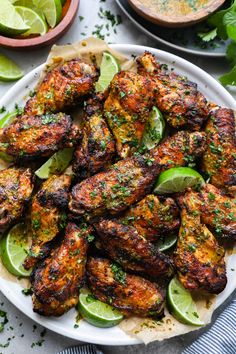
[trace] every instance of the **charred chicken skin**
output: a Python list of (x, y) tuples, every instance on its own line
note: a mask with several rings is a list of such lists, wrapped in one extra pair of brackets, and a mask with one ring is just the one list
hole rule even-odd
[(169, 277), (173, 274), (173, 265), (171, 259), (166, 255), (158, 251), (156, 247), (141, 236), (138, 233), (133, 226), (128, 226), (123, 224), (117, 220), (102, 219), (95, 227), (99, 235), (98, 246), (107, 253), (110, 258), (121, 265), (126, 271), (134, 272), (142, 275), (145, 277), (149, 277), (155, 280), (162, 276)]
[(175, 255), (174, 260), (179, 276), (180, 281), (186, 289), (194, 290), (199, 289), (204, 290), (210, 293), (217, 294), (223, 291), (227, 283), (226, 268), (224, 258), (225, 251), (218, 243), (216, 239), (206, 226), (201, 221), (201, 213), (196, 202), (191, 193), (187, 192), (185, 195), (179, 198), (179, 203), (181, 207), (181, 226), (179, 232), (179, 237), (177, 245), (177, 249)]
[(79, 135), (79, 131), (78, 127), (74, 125), (69, 115), (61, 113), (55, 114), (48, 113), (40, 116), (25, 116), (17, 117), (10, 125), (2, 130), (0, 136), (0, 150), (18, 159), (28, 159), (38, 157), (44, 157), (49, 156), (58, 150), (65, 147), (72, 147), (78, 139)]
[(52, 112), (54, 113), (66, 110), (79, 103), (81, 99), (93, 91), (95, 82), (98, 78), (98, 70), (96, 66), (85, 62), (79, 59), (72, 59), (61, 64), (47, 73), (43, 81), (36, 89), (35, 95), (27, 101), (24, 111), (25, 115), (40, 115), (48, 112)]
[(17, 222), (21, 218), (26, 204), (30, 199), (33, 189), (33, 182), (32, 173), (30, 169), (20, 168), (13, 168), (15, 167), (6, 169), (0, 171), (0, 200), (1, 204), (0, 211), (0, 232), (3, 232), (9, 228), (12, 224)]
[(68, 204), (68, 199), (69, 189), (71, 182), (71, 177), (65, 174), (60, 176), (53, 176), (44, 182), (38, 192), (34, 197), (32, 202), (31, 213), (32, 243), (30, 250), (30, 254), (26, 259), (24, 265), (25, 269), (30, 269), (39, 259), (43, 258), (47, 255), (48, 247), (48, 243), (53, 240), (64, 226), (66, 216), (65, 212)]
[(38, 313), (45, 316), (60, 316), (76, 305), (79, 298), (79, 289), (84, 285), (85, 268), (87, 256), (88, 243), (87, 238), (91, 233), (92, 229), (84, 224), (78, 226), (73, 223), (69, 223), (65, 231), (65, 235), (60, 246), (54, 250), (51, 254), (34, 272), (32, 277), (33, 293), (33, 310)]
[(151, 78), (154, 83), (154, 86), (156, 90), (155, 99), (157, 106), (163, 114), (170, 126), (174, 128), (181, 129), (186, 128), (190, 130), (200, 130), (203, 123), (208, 117), (209, 113), (209, 105), (205, 97), (198, 91), (196, 83), (188, 81), (186, 77), (180, 76), (173, 72), (168, 72), (165, 65), (162, 65), (156, 61), (155, 56), (149, 52), (145, 52), (142, 56), (138, 57), (137, 61), (138, 67), (138, 73), (146, 77)]
[(147, 120), (153, 105), (154, 93), (153, 94), (154, 88), (152, 81), (148, 78), (129, 71), (121, 71), (115, 75), (108, 89), (108, 96), (104, 105), (104, 112), (110, 128), (111, 129), (116, 140), (116, 146), (119, 157), (126, 158), (130, 153), (135, 151), (140, 145)]
[(84, 179), (93, 175), (103, 170), (112, 163), (113, 156), (115, 155), (115, 143), (112, 135), (102, 115), (103, 105), (103, 97), (97, 95), (85, 103), (85, 121), (83, 129), (83, 136), (81, 141), (76, 149), (74, 154), (73, 169), (78, 179)]
[(69, 207), (72, 213), (78, 216), (87, 215), (91, 217), (100, 216), (107, 213), (116, 214), (126, 209), (131, 205), (140, 200), (146, 195), (150, 193), (156, 178), (159, 173), (169, 168), (177, 166), (184, 166), (189, 160), (193, 160), (197, 157), (201, 155), (205, 148), (205, 137), (204, 133), (198, 133), (178, 132), (178, 133), (162, 142), (159, 146), (151, 150), (149, 154), (127, 158), (118, 162), (108, 170), (91, 177), (73, 187), (70, 199)]
[(205, 129), (207, 136), (207, 148), (202, 159), (202, 169), (210, 176), (210, 182), (217, 187), (225, 189), (232, 192), (235, 196), (236, 190), (236, 131), (235, 133), (236, 125), (236, 119), (233, 110), (225, 108), (220, 108), (212, 112)]
[(115, 263), (103, 258), (89, 258), (87, 265), (88, 284), (92, 292), (99, 300), (107, 303), (120, 310), (124, 315), (129, 316), (134, 314), (140, 316), (150, 316), (157, 317), (163, 315), (164, 305), (164, 297), (162, 292), (155, 283), (150, 282), (150, 281), (135, 275), (131, 275), (125, 272)]

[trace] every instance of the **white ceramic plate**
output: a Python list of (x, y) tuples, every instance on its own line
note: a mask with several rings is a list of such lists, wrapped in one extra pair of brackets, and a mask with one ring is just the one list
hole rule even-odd
[[(80, 323), (79, 328), (73, 328), (75, 323), (76, 311), (73, 309), (63, 316), (59, 318), (45, 318), (35, 314), (32, 310), (31, 298), (24, 296), (21, 292), (22, 289), (19, 284), (11, 282), (5, 279), (1, 279), (0, 284), (0, 289), (5, 296), (21, 311), (35, 321), (47, 328), (65, 336), (82, 341), (99, 344), (112, 345), (120, 345), (137, 344), (139, 341), (126, 335), (119, 327), (115, 327), (108, 329), (102, 329), (91, 326), (84, 321)], [(196, 66), (185, 60), (172, 54), (147, 47), (131, 45), (113, 45), (112, 47), (117, 50), (128, 56), (132, 55), (139, 55), (148, 50), (155, 54), (160, 61), (167, 64), (171, 67), (174, 67), (178, 73), (188, 76), (189, 79), (198, 83), (200, 89), (206, 97), (220, 105), (236, 109), (236, 102), (228, 92), (214, 79), (208, 74)], [(11, 89), (5, 95), (0, 102), (0, 107), (5, 106), (9, 111), (14, 110), (14, 103), (24, 104), (24, 98), (36, 85), (39, 74), (44, 65), (41, 65), (23, 78)], [(236, 287), (236, 281), (235, 272), (231, 271), (232, 268), (236, 268), (236, 254), (230, 256), (227, 262), (228, 284), (224, 291), (217, 297), (217, 307), (226, 300)]]

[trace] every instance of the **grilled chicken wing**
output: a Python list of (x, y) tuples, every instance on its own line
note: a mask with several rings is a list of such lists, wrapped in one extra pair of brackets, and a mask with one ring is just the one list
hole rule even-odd
[(201, 221), (201, 213), (193, 197), (192, 199), (191, 193), (187, 192), (185, 195), (178, 199), (182, 209), (181, 214), (181, 219), (182, 223), (180, 229), (176, 252), (174, 257), (175, 265), (178, 271), (179, 278), (184, 287), (191, 290), (198, 289), (203, 289), (207, 292), (217, 294), (224, 290), (227, 282), (225, 261), (224, 260), (224, 249), (218, 243), (213, 235), (206, 226)]
[(123, 225), (121, 221), (117, 220), (102, 219), (94, 226), (99, 235), (98, 247), (105, 251), (109, 257), (122, 266), (127, 271), (138, 273), (156, 280), (161, 276), (170, 277), (173, 273), (173, 265), (171, 259), (166, 255), (158, 251), (158, 249), (152, 244), (139, 235), (136, 229), (132, 226)]
[(163, 314), (164, 304), (164, 297), (162, 292), (156, 284), (138, 276), (127, 274), (117, 264), (113, 263), (106, 259), (100, 258), (90, 258), (87, 263), (88, 283), (92, 292), (99, 300), (107, 303), (120, 310), (124, 315), (129, 316), (133, 314), (140, 316), (159, 316)]
[(69, 223), (66, 229), (64, 238), (60, 246), (52, 252), (52, 254), (34, 271), (32, 284), (33, 286), (33, 310), (38, 313), (45, 316), (60, 316), (76, 305), (79, 297), (79, 290), (83, 284), (84, 280), (88, 245), (87, 237), (92, 231), (92, 229), (84, 224), (78, 226), (73, 223)]
[(48, 112), (58, 112), (67, 110), (76, 104), (80, 102), (81, 98), (87, 95), (93, 91), (95, 82), (98, 78), (98, 70), (95, 65), (84, 62), (79, 59), (72, 59), (61, 64), (47, 73), (43, 81), (36, 89), (35, 95), (27, 101), (24, 111), (25, 115), (39, 115)]
[(148, 52), (146, 52), (137, 59), (138, 69), (139, 74), (152, 78), (156, 91), (156, 104), (170, 125), (175, 128), (187, 128), (191, 130), (200, 130), (203, 123), (207, 118), (209, 114), (209, 105), (205, 97), (198, 91), (196, 83), (188, 81), (186, 77), (180, 76), (173, 72), (169, 72), (166, 70), (166, 66), (162, 65), (156, 61), (155, 56)]
[(4, 231), (14, 223), (18, 221), (21, 217), (23, 213), (25, 205), (29, 200), (31, 196), (33, 190), (32, 173), (30, 169), (20, 168), (13, 168), (15, 167), (6, 169), (0, 171), (0, 201), (1, 205), (0, 210), (0, 232)]
[(127, 157), (132, 152), (136, 150), (140, 145), (148, 116), (153, 105), (154, 93), (153, 94), (154, 89), (153, 84), (150, 79), (129, 71), (121, 71), (115, 75), (108, 89), (108, 96), (104, 105), (104, 112), (111, 130), (116, 140), (116, 144), (118, 155), (123, 158)]
[(15, 158), (26, 159), (51, 155), (58, 150), (65, 147), (72, 147), (78, 138), (79, 132), (78, 127), (74, 125), (70, 117), (62, 113), (54, 114), (49, 113), (39, 116), (24, 116), (18, 117), (6, 128), (2, 129), (0, 137), (0, 150), (5, 152), (10, 155), (14, 156)]
[(115, 155), (115, 143), (112, 135), (102, 115), (103, 105), (102, 106), (103, 97), (96, 95), (85, 104), (85, 123), (83, 129), (83, 135), (81, 143), (78, 146), (74, 154), (73, 169), (79, 179), (84, 179), (104, 169), (111, 164), (113, 156)]
[(219, 188), (225, 188), (232, 192), (236, 193), (236, 120), (233, 110), (225, 108), (220, 108), (210, 113), (211, 115), (207, 123), (205, 130), (207, 134), (207, 149), (203, 155), (202, 164), (202, 168), (209, 176), (212, 184)]
[(131, 225), (137, 230), (140, 235), (149, 241), (157, 241), (159, 237), (176, 230), (180, 224), (179, 211), (175, 201), (171, 198), (162, 199), (152, 194), (147, 196), (138, 203), (134, 205), (127, 211), (122, 219), (123, 224)]
[(92, 217), (106, 214), (104, 213), (116, 214), (126, 209), (131, 205), (140, 200), (146, 195), (150, 193), (152, 187), (158, 174), (162, 171), (175, 166), (182, 166), (202, 153), (205, 148), (205, 138), (204, 133), (198, 133), (178, 132), (178, 133), (162, 142), (159, 146), (151, 150), (149, 154), (127, 158), (118, 162), (108, 170), (91, 177), (73, 187), (69, 205), (71, 212), (77, 215), (89, 215)]
[(30, 250), (30, 254), (26, 259), (24, 265), (26, 269), (30, 268), (40, 259), (47, 255), (48, 247), (48, 242), (53, 240), (64, 226), (66, 216), (65, 212), (68, 204), (68, 199), (69, 189), (71, 182), (71, 176), (65, 175), (58, 176), (53, 176), (44, 182), (38, 192), (34, 197), (32, 202), (31, 213), (32, 243)]

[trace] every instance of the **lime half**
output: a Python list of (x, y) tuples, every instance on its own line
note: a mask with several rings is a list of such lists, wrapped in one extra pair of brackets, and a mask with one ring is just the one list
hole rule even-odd
[(14, 6), (7, 0), (1, 0), (0, 22), (0, 32), (8, 36), (12, 36), (21, 34), (27, 31), (29, 28), (23, 20), (22, 18), (16, 10)]
[(62, 15), (62, 7), (61, 0), (33, 0), (34, 5), (40, 9), (42, 11), (46, 18), (47, 22), (51, 28), (53, 28), (60, 22)]
[(30, 29), (22, 35), (27, 36), (33, 34), (37, 34), (44, 35), (47, 31), (48, 30), (46, 22), (43, 19), (38, 13), (31, 9), (23, 6), (14, 6), (17, 11), (21, 16), (24, 21), (30, 28)]
[(24, 277), (28, 277), (32, 270), (26, 271), (22, 265), (27, 255), (29, 248), (29, 240), (28, 235), (27, 228), (24, 223), (15, 225), (9, 232), (7, 236), (2, 239), (0, 243), (0, 246), (2, 261), (7, 270), (14, 275)]
[(165, 237), (160, 239), (156, 242), (156, 247), (157, 245), (158, 250), (162, 252), (167, 250), (174, 246), (176, 244), (177, 240), (177, 236), (173, 234), (174, 235), (169, 235)]
[(97, 327), (105, 328), (112, 327), (120, 323), (123, 318), (123, 316), (120, 312), (109, 305), (98, 300), (92, 295), (87, 293), (81, 293), (79, 297), (78, 309), (80, 313), (86, 321), (93, 325)]
[(177, 279), (173, 278), (170, 282), (168, 287), (167, 298), (167, 303), (169, 307), (170, 311), (176, 319), (183, 323), (198, 326), (204, 325), (204, 322), (201, 321), (197, 312), (196, 304), (195, 304), (189, 291), (187, 291)]
[(57, 152), (39, 168), (35, 173), (38, 177), (42, 179), (46, 179), (50, 177), (50, 175), (55, 174), (59, 174), (63, 172), (68, 166), (70, 163), (72, 159), (74, 149), (72, 148), (66, 148)]
[(12, 61), (12, 60), (1, 54), (0, 55), (0, 81), (14, 81), (19, 79), (23, 77), (24, 73), (15, 62)]
[(160, 142), (163, 137), (165, 128), (165, 122), (163, 118), (162, 114), (157, 107), (154, 106), (151, 113), (149, 120), (147, 121), (142, 141), (143, 143), (149, 150), (155, 147)]
[(191, 187), (198, 187), (204, 184), (205, 182), (202, 176), (196, 171), (188, 167), (175, 167), (177, 168), (172, 168), (168, 170), (161, 173), (158, 178), (154, 189), (154, 193), (161, 194), (166, 194), (170, 193), (183, 192), (186, 188)]
[(15, 118), (17, 114), (16, 110), (15, 112), (10, 112), (4, 115), (0, 120), (0, 128), (4, 128), (10, 125)]
[(96, 84), (96, 90), (100, 92), (100, 91), (104, 91), (108, 86), (116, 73), (119, 72), (120, 68), (119, 64), (116, 60), (110, 53), (104, 51), (100, 68), (100, 76), (98, 81)]

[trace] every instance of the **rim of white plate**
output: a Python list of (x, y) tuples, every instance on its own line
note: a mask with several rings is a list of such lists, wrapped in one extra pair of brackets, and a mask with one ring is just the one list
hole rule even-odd
[[(84, 320), (76, 330), (72, 327), (75, 320), (75, 313), (70, 312), (60, 318), (44, 318), (34, 313), (31, 306), (31, 300), (20, 293), (19, 295), (20, 285), (1, 278), (0, 287), (1, 292), (6, 296), (8, 300), (12, 303), (22, 312), (36, 322), (49, 329), (64, 336), (81, 341), (104, 345), (132, 345), (142, 343), (137, 339), (133, 338), (124, 333), (120, 328), (116, 327), (108, 329), (103, 329), (94, 327), (88, 324)], [(212, 77), (204, 71), (195, 65), (180, 57), (167, 52), (144, 46), (122, 44), (110, 45), (115, 50), (119, 51), (128, 56), (132, 54), (138, 55), (148, 50), (157, 56), (160, 61), (175, 66), (177, 72), (183, 71), (185, 75), (199, 83), (199, 88), (205, 91), (210, 85), (213, 88), (214, 96), (220, 98), (215, 101), (232, 108), (236, 110), (236, 102), (232, 96)], [(0, 106), (13, 105), (12, 98), (19, 97), (19, 92), (24, 91), (29, 86), (35, 84), (36, 79), (43, 68), (44, 63), (30, 72), (12, 87), (4, 96), (0, 101)], [(236, 279), (235, 284), (231, 283), (227, 285), (226, 289), (217, 297), (216, 308), (220, 306), (234, 290), (236, 286)], [(227, 265), (228, 270), (236, 265), (236, 254), (235, 257), (231, 256)], [(60, 319), (68, 320), (70, 324), (69, 328), (65, 325)], [(208, 98), (211, 99), (211, 92), (209, 92)]]

